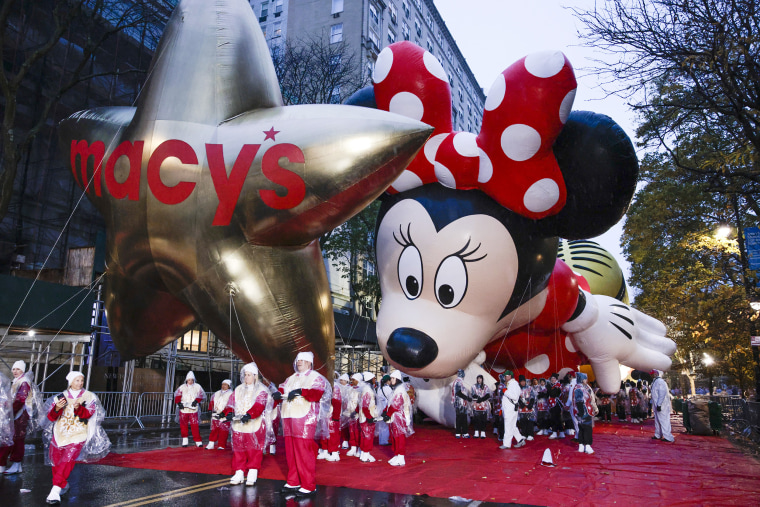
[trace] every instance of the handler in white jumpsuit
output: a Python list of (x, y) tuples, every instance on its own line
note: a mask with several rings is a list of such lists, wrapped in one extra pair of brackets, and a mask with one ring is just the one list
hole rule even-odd
[(506, 382), (506, 387), (502, 399), (502, 406), (504, 421), (504, 435), (503, 444), (499, 449), (510, 449), (513, 437), (516, 442), (514, 447), (518, 448), (525, 445), (525, 438), (520, 433), (517, 427), (518, 413), (518, 401), (521, 394), (521, 389), (518, 382), (514, 380), (512, 371), (506, 370), (504, 374)]
[(674, 442), (674, 438), (671, 432), (671, 424), (670, 420), (671, 404), (668, 385), (664, 379), (660, 377), (660, 372), (657, 370), (653, 370), (649, 373), (653, 376), (653, 381), (651, 387), (651, 398), (654, 409), (655, 423), (655, 431), (653, 439), (660, 439), (669, 442)]

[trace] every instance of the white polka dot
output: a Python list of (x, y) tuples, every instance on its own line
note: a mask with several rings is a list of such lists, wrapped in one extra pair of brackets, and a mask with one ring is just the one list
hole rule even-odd
[(486, 183), (490, 180), (493, 175), (493, 165), (488, 156), (483, 150), (479, 149), (479, 156), (480, 160), (479, 164), (478, 183)]
[(550, 360), (547, 354), (542, 354), (533, 358), (526, 362), (525, 368), (533, 374), (540, 374), (547, 371), (550, 365)]
[(506, 90), (506, 83), (503, 75), (500, 74), (493, 83), (490, 88), (485, 102), (484, 109), (487, 111), (491, 111), (497, 108), (502, 102), (505, 96)]
[(391, 69), (393, 62), (393, 53), (391, 49), (385, 48), (380, 53), (375, 64), (373, 74), (373, 79), (374, 83), (380, 83), (387, 77)]
[(423, 150), (426, 158), (430, 164), (434, 164), (437, 151), (441, 144), (446, 138), (449, 134), (447, 133), (443, 133), (434, 136), (427, 141), (424, 146)]
[(409, 170), (404, 170), (401, 175), (397, 178), (391, 186), (394, 189), (399, 192), (403, 192), (422, 185), (422, 180), (416, 174)]
[(544, 178), (531, 185), (524, 195), (523, 202), (524, 206), (530, 211), (534, 213), (541, 213), (551, 208), (558, 202), (560, 193), (557, 183), (553, 180), (548, 178)]
[(424, 114), (424, 107), (422, 101), (415, 95), (409, 92), (401, 92), (395, 95), (394, 95), (389, 104), (389, 112), (399, 114), (420, 121)]
[(562, 52), (558, 51), (545, 51), (532, 54), (527, 56), (524, 62), (526, 70), (531, 74), (540, 78), (547, 78), (555, 75), (561, 71), (565, 63), (565, 58)]
[(529, 126), (524, 124), (515, 124), (506, 128), (501, 135), (501, 146), (506, 156), (515, 161), (524, 161), (529, 159), (539, 151), (541, 144), (541, 136), (536, 130)]
[(567, 120), (572, 109), (573, 102), (576, 95), (577, 89), (573, 89), (564, 97), (561, 103), (559, 110), (559, 118), (562, 124), (565, 124)]
[(493, 366), (492, 369), (493, 370), (498, 373), (502, 373), (507, 370), (506, 369), (506, 368), (502, 366)]
[(465, 157), (475, 157), (479, 156), (479, 149), (476, 142), (477, 136), (474, 134), (466, 132), (458, 132), (453, 139), (453, 146), (458, 154)]
[(435, 77), (447, 83), (448, 83), (448, 77), (445, 71), (440, 62), (434, 55), (427, 51), (425, 51), (423, 57), (423, 62), (427, 70)]
[(567, 374), (568, 373), (574, 373), (574, 371), (573, 369), (569, 367), (565, 367), (565, 368), (560, 369), (559, 374), (559, 378), (564, 378)]
[(456, 181), (453, 175), (449, 169), (439, 162), (434, 163), (434, 169), (437, 180), (444, 186), (449, 188), (456, 189)]
[(575, 348), (569, 335), (567, 335), (565, 339), (565, 347), (568, 351), (573, 352), (573, 353), (578, 351)]

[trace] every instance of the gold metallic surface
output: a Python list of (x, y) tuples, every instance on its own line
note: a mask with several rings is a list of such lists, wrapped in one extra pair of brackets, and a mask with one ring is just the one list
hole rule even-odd
[(260, 27), (248, 3), (243, 0), (216, 1), (184, 0), (178, 5), (167, 26), (136, 108), (104, 108), (77, 113), (61, 123), (60, 134), (66, 162), (71, 162), (73, 175), (105, 218), (108, 234), (107, 244), (106, 309), (113, 339), (125, 359), (155, 352), (200, 320), (245, 360), (255, 360), (266, 377), (279, 382), (292, 372), (292, 360), (300, 350), (314, 351), (316, 368), (331, 374), (334, 349), (334, 324), (329, 286), (317, 238), (350, 218), (383, 192), (403, 170), (433, 130), (422, 123), (381, 111), (341, 105), (283, 106), (275, 73)]

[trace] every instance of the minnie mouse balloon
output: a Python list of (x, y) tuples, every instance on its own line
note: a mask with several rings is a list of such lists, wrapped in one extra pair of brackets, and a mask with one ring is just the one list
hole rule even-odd
[(384, 112), (338, 105), (283, 106), (276, 75), (263, 34), (248, 2), (241, 0), (182, 0), (167, 24), (136, 107), (104, 108), (76, 113), (60, 124), (60, 136), (75, 179), (105, 218), (108, 231), (105, 299), (110, 331), (125, 359), (155, 352), (200, 320), (246, 361), (255, 360), (266, 377), (279, 382), (292, 372), (292, 361), (298, 351), (314, 351), (316, 368), (330, 368), (334, 349), (334, 328), (331, 298), (317, 237), (351, 217), (379, 195), (396, 178), (430, 134), (430, 128), (419, 122)]
[(614, 389), (619, 383), (619, 362), (667, 369), (676, 346), (664, 336), (664, 326), (626, 306), (583, 292), (571, 272), (556, 261), (558, 237), (577, 238), (591, 231), (601, 233), (618, 221), (632, 197), (638, 167), (630, 140), (623, 142), (611, 122), (593, 113), (571, 113), (576, 84), (572, 68), (562, 52), (547, 52), (526, 56), (499, 75), (486, 99), (482, 128), (478, 135), (451, 131), (451, 97), (445, 73), (433, 55), (406, 41), (384, 48), (375, 67), (374, 88), (377, 107), (432, 124), (435, 130), (421, 152), (391, 187), (378, 216), (377, 255), (383, 301), (377, 321), (378, 342), (386, 358), (395, 366), (416, 377), (445, 378), (469, 364), (490, 343), (533, 323), (570, 332), (574, 349), (588, 357), (603, 389)]

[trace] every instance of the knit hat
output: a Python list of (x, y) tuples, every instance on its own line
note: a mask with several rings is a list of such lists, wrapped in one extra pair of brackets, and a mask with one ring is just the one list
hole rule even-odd
[(196, 382), (196, 378), (193, 372), (194, 371), (189, 371), (186, 376), (185, 382), (187, 382), (187, 380), (191, 379), (195, 382)]
[(360, 373), (354, 373), (351, 377), (351, 379), (355, 380), (358, 382), (363, 382), (363, 375)]
[(349, 377), (347, 373), (344, 373), (339, 376), (338, 380), (341, 381), (346, 380), (344, 381), (349, 381)]
[(523, 375), (519, 375), (518, 380), (521, 381), (525, 381), (526, 379), (527, 378)]
[(366, 371), (362, 374), (364, 382), (368, 382), (375, 378), (375, 375), (370, 372)]
[(222, 385), (225, 384), (226, 384), (230, 387), (232, 387), (232, 381), (230, 379), (226, 379), (222, 381)]
[(12, 369), (16, 369), (17, 368), (23, 370), (21, 371), (26, 371), (26, 365), (24, 361), (22, 360), (17, 360), (19, 361), (14, 362), (12, 366)]
[(71, 371), (66, 375), (66, 379), (68, 383), (69, 387), (72, 384), (73, 380), (80, 376), (84, 378), (84, 374), (82, 372), (76, 371)]
[(391, 378), (395, 378), (400, 381), (403, 381), (401, 371), (399, 370), (394, 370), (390, 375)]

